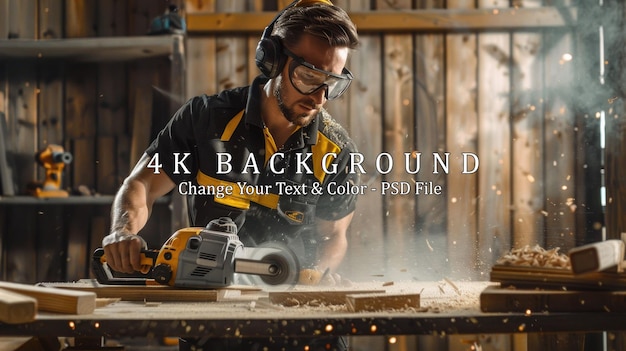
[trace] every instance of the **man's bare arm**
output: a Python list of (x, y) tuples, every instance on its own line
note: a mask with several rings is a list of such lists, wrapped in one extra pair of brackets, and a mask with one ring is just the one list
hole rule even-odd
[(331, 221), (322, 220), (318, 219), (316, 225), (317, 232), (321, 241), (318, 251), (317, 267), (324, 272), (327, 268), (331, 272), (335, 272), (344, 258), (348, 247), (347, 234), (347, 230), (351, 222), (354, 213), (351, 213), (339, 220)]
[(140, 237), (135, 236), (146, 224), (150, 216), (154, 202), (160, 197), (166, 194), (174, 188), (175, 184), (163, 171), (156, 175), (153, 169), (147, 167), (151, 157), (144, 154), (118, 191), (113, 203), (111, 213), (111, 232), (102, 240), (108, 265), (116, 271), (128, 273), (141, 270), (140, 259), (140, 251), (144, 242)]

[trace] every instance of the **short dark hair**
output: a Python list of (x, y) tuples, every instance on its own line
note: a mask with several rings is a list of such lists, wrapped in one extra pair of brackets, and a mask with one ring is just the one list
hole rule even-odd
[(287, 47), (294, 47), (300, 40), (302, 35), (306, 33), (324, 40), (332, 47), (347, 47), (351, 49), (355, 49), (359, 46), (359, 41), (356, 27), (347, 14), (342, 8), (333, 5), (317, 4), (319, 5), (301, 6), (296, 6), (287, 10), (276, 22), (273, 34), (281, 38), (283, 44)]

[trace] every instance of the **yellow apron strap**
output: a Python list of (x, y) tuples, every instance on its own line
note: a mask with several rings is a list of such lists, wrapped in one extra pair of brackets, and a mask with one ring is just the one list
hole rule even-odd
[(234, 117), (227, 124), (221, 137), (221, 141), (229, 141), (240, 122), (243, 116), (245, 110), (242, 110)]
[(259, 193), (250, 194), (242, 193), (238, 184), (227, 181), (217, 179), (207, 175), (199, 171), (196, 179), (198, 183), (203, 186), (231, 186), (233, 190), (233, 195), (225, 195), (224, 198), (220, 198), (214, 197), (215, 202), (241, 209), (249, 209), (251, 201), (271, 209), (276, 209), (279, 201), (279, 195), (270, 193), (266, 194), (257, 194)]

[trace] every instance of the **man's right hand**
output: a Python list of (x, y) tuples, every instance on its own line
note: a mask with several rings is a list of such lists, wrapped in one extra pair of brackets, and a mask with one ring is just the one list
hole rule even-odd
[(123, 273), (132, 273), (136, 271), (145, 271), (140, 262), (140, 254), (142, 248), (147, 248), (146, 242), (140, 236), (119, 231), (116, 231), (106, 236), (102, 242), (106, 258), (107, 264), (112, 270)]

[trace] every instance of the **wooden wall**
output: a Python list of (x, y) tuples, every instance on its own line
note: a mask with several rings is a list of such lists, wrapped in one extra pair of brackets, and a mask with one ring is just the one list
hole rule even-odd
[[(334, 0), (336, 4), (351, 12), (445, 9), (493, 9), (493, 17), (503, 8), (540, 8), (546, 6), (581, 6), (575, 19), (563, 12), (567, 27), (500, 30), (432, 31), (367, 31), (361, 33), (361, 47), (350, 57), (349, 66), (356, 78), (348, 93), (339, 100), (328, 103), (327, 108), (349, 131), (365, 156), (365, 183), (379, 186), (381, 181), (429, 181), (442, 186), (443, 195), (383, 196), (377, 192), (369, 192), (360, 197), (357, 212), (350, 230), (350, 252), (343, 266), (345, 275), (358, 279), (370, 278), (431, 280), (446, 277), (465, 279), (487, 279), (490, 266), (508, 249), (525, 245), (562, 248), (563, 253), (576, 245), (601, 239), (604, 216), (601, 202), (602, 152), (599, 139), (600, 123), (595, 116), (600, 98), (588, 98), (597, 85), (599, 45), (597, 18), (605, 13), (624, 10), (614, 2), (604, 7), (572, 1), (509, 0), (395, 0)], [(228, 87), (248, 84), (258, 72), (252, 59), (260, 32), (190, 33), (187, 42), (187, 67), (190, 74), (186, 89), (188, 96), (204, 93), (211, 94)], [(274, 11), (287, 5), (290, 1), (185, 1), (187, 15), (206, 13)], [(400, 164), (405, 152), (422, 152), (421, 170), (417, 176), (408, 175)], [(399, 165), (389, 174), (376, 174), (374, 160), (382, 151), (392, 154)], [(434, 174), (431, 153), (450, 152), (450, 174)], [(476, 153), (480, 161), (478, 173), (466, 174), (461, 173), (462, 152)], [(621, 22), (606, 21), (605, 30), (619, 33)], [(604, 64), (613, 66), (619, 61), (611, 60)]]
[[(597, 28), (569, 27), (531, 30), (363, 32), (361, 48), (353, 53), (348, 64), (357, 78), (346, 96), (328, 104), (328, 109), (350, 132), (365, 156), (365, 182), (374, 186), (383, 181), (429, 181), (442, 186), (443, 195), (385, 196), (373, 191), (361, 196), (350, 234), (351, 251), (342, 270), (356, 279), (378, 276), (424, 280), (446, 277), (485, 278), (493, 261), (511, 247), (537, 244), (566, 250), (578, 244), (600, 238), (603, 218), (599, 192), (602, 157), (598, 137), (597, 104), (580, 99), (596, 83)], [(0, 107), (10, 130), (6, 140), (22, 189), (28, 181), (42, 176), (31, 155), (48, 143), (59, 142), (74, 154), (75, 160), (65, 173), (65, 186), (75, 189), (79, 184), (101, 194), (112, 194), (126, 174), (139, 147), (132, 149), (134, 116), (150, 105), (137, 103), (153, 97), (145, 89), (151, 83), (166, 93), (171, 83), (162, 59), (147, 63), (86, 63), (1, 61)], [(143, 0), (20, 1), (0, 0), (1, 38), (47, 38), (142, 35), (151, 19), (162, 12), (167, 2)], [(40, 237), (55, 238), (51, 252), (61, 252), (66, 241), (74, 252), (81, 252), (89, 232), (98, 238), (108, 225), (107, 206), (46, 207), (2, 205), (3, 269), (5, 277), (28, 281), (44, 279), (35, 273), (19, 273), (8, 253), (21, 252), (25, 241), (29, 257), (45, 262), (31, 248), (41, 244)], [(187, 79), (181, 78), (187, 97), (248, 84), (258, 72), (252, 59), (259, 33), (191, 34), (185, 42)], [(335, 0), (336, 4), (351, 12), (522, 7), (529, 8), (556, 4), (539, 0), (499, 1)], [(197, 0), (182, 3), (185, 13), (277, 11), (289, 1), (235, 1)], [(405, 152), (422, 152), (421, 172), (411, 177), (398, 165), (391, 174), (376, 174), (373, 160), (383, 151), (401, 161)], [(479, 171), (469, 175), (460, 173), (462, 152), (472, 152), (480, 157)], [(432, 153), (451, 153), (450, 174), (433, 174)], [(75, 266), (69, 264), (47, 279), (63, 276)], [(7, 13), (20, 14), (31, 20), (17, 21)], [(583, 23), (587, 12), (580, 11), (575, 23)], [(16, 231), (30, 233), (16, 240)], [(38, 219), (51, 215), (49, 225)], [(559, 0), (559, 5), (582, 5)]]
[[(89, 62), (43, 58), (35, 60), (19, 59), (0, 59), (0, 114), (6, 120), (7, 132), (5, 142), (15, 185), (13, 202), (0, 202), (0, 244), (2, 256), (0, 278), (18, 282), (69, 280), (89, 277), (89, 257), (109, 230), (110, 199), (147, 145), (153, 128), (160, 128), (169, 117), (171, 77), (170, 57), (125, 61), (113, 60), (100, 62), (97, 57)], [(177, 2), (145, 0), (0, 0), (0, 40), (45, 39), (143, 36), (147, 34), (151, 20), (164, 12), (168, 5)], [(43, 169), (35, 162), (34, 153), (52, 143), (61, 145), (73, 155), (73, 162), (67, 166), (63, 174), (63, 187), (73, 195), (83, 197), (78, 201), (28, 201), (27, 186), (31, 181), (43, 179)], [(168, 206), (157, 206), (155, 215), (146, 229), (148, 239), (159, 245), (162, 237), (170, 236), (169, 211)]]

